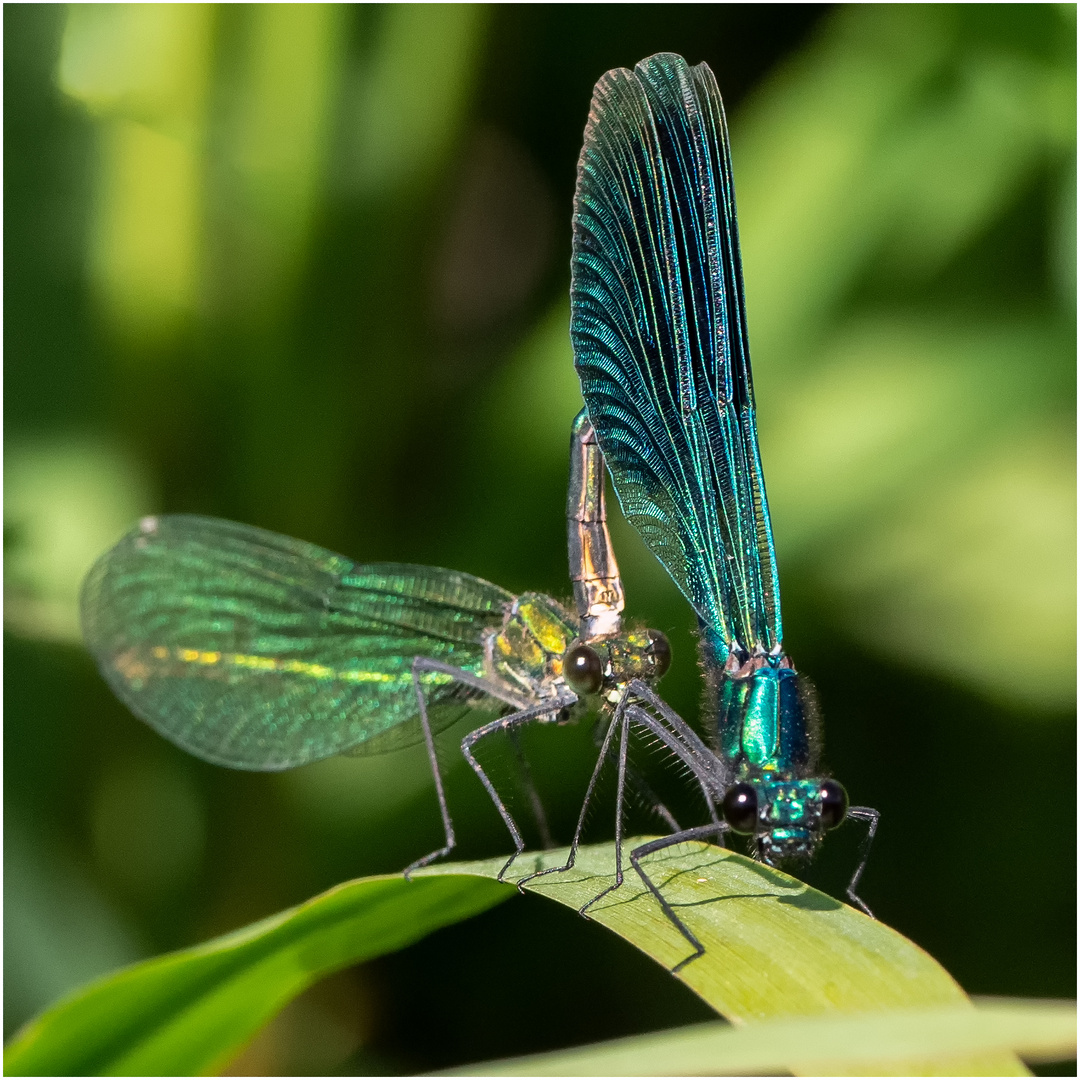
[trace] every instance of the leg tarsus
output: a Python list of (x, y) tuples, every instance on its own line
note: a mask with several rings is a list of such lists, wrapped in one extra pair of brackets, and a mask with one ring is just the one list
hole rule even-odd
[[(517, 858), (523, 852), (520, 850), (515, 850), (509, 857), (497, 875), (497, 881), (503, 882), (508, 871)], [(520, 890), (520, 883), (517, 888)]]
[(869, 822), (867, 834), (861, 846), (859, 861), (846, 890), (846, 896), (872, 919), (876, 918), (870, 908), (858, 895), (856, 891), (868, 861), (870, 851), (880, 819), (880, 812), (874, 808), (858, 806), (849, 808), (848, 817), (852, 819)]
[(406, 881), (411, 881), (412, 875), (415, 871), (425, 866), (438, 859), (447, 856), (453, 849), (453, 845), (447, 845), (411, 863), (403, 872)]

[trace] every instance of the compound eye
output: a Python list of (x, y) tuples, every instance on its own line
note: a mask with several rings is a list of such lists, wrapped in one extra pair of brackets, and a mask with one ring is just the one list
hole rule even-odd
[(651, 652), (653, 659), (654, 674), (656, 678), (662, 677), (670, 667), (671, 659), (671, 647), (666, 635), (656, 629), (648, 629), (646, 633), (651, 643)]
[(845, 790), (842, 785), (830, 779), (822, 782), (820, 790), (820, 798), (821, 804), (820, 819), (822, 826), (826, 829), (832, 829), (841, 824), (846, 815), (848, 804), (848, 798)]
[(603, 664), (597, 652), (586, 644), (579, 644), (568, 650), (563, 661), (563, 672), (567, 682), (573, 691), (582, 696), (598, 693), (603, 684)]
[(754, 833), (757, 821), (757, 799), (754, 787), (747, 783), (741, 782), (732, 786), (725, 794), (722, 805), (723, 816), (733, 831), (740, 833)]

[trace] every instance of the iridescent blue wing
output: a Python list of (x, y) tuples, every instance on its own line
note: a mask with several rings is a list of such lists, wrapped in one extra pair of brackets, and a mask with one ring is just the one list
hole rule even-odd
[[(278, 770), (369, 745), (384, 749), (420, 738), (412, 676), (412, 658), (423, 655), (482, 675), (485, 635), (500, 627), (513, 595), (478, 578), (441, 569), (395, 564), (360, 565), (314, 545), (220, 519), (191, 516), (165, 516), (145, 519), (95, 564), (84, 582), (81, 600), (84, 639), (108, 684), (134, 713), (181, 747), (211, 762), (243, 769)], [(422, 677), (435, 726), (446, 726), (466, 707), (464, 690), (446, 675), (428, 672)]]
[(572, 339), (585, 401), (624, 511), (699, 614), (723, 643), (772, 649), (782, 638), (776, 567), (756, 431), (732, 175), (724, 110), (712, 71), (704, 64), (692, 68), (675, 54), (658, 54), (628, 69), (608, 71), (595, 88), (580, 161), (575, 205), (572, 272)]

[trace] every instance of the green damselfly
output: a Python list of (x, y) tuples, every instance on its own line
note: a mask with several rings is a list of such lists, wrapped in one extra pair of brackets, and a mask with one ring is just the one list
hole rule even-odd
[[(178, 746), (207, 761), (237, 769), (279, 771), (338, 754), (380, 753), (423, 740), (428, 753), (445, 833), (445, 845), (412, 863), (407, 872), (449, 853), (456, 843), (433, 737), (468, 713), (478, 721), (460, 744), (463, 754), (493, 800), (515, 843), (514, 859), (525, 847), (520, 830), (474, 752), (477, 742), (498, 731), (514, 732), (526, 723), (565, 721), (583, 714), (591, 702), (618, 712), (630, 681), (652, 686), (671, 662), (665, 635), (643, 627), (622, 631), (623, 590), (605, 522), (602, 458), (584, 414), (573, 426), (568, 514), (571, 562), (577, 612), (538, 592), (517, 596), (475, 576), (439, 568), (390, 563), (364, 565), (306, 542), (220, 519), (177, 514), (145, 518), (95, 563), (82, 586), (81, 609), (84, 639), (108, 684), (133, 713)], [(529, 783), (530, 798), (544, 834), (543, 810)], [(668, 826), (677, 827), (665, 808), (658, 807)]]

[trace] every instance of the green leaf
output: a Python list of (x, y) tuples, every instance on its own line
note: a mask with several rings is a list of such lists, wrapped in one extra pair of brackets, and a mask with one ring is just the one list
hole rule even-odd
[(1004, 1001), (979, 1003), (975, 1010), (961, 1005), (823, 1018), (770, 1021), (741, 1028), (719, 1023), (693, 1025), (679, 1030), (632, 1037), (561, 1052), (491, 1062), (471, 1068), (450, 1071), (450, 1075), (684, 1075), (773, 1074), (782, 1070), (827, 1075), (860, 1069), (872, 1074), (885, 1059), (910, 1057), (912, 1047), (918, 1047), (928, 1060), (995, 1050), (1016, 1050), (1031, 1060), (1055, 1061), (1071, 1059), (1076, 1053), (1076, 1007), (1074, 1002), (1016, 1002)]
[(346, 966), (401, 949), (433, 931), (481, 912), (513, 895), (512, 887), (478, 877), (451, 876), (406, 882), (399, 874), (355, 880), (335, 887), (305, 903), (213, 941), (135, 965), (93, 983), (49, 1009), (17, 1034), (4, 1053), (6, 1075), (170, 1075), (203, 1074), (220, 1070), (239, 1049), (287, 1003), (320, 978)]
[[(973, 1010), (971, 1002), (951, 976), (928, 954), (897, 932), (784, 873), (727, 850), (700, 843), (688, 843), (644, 860), (642, 864), (707, 952), (675, 975), (726, 1018), (739, 1025), (777, 1018), (939, 1006)], [(670, 970), (693, 951), (664, 915), (627, 862), (625, 885), (588, 910), (590, 917), (628, 940)], [(577, 909), (613, 882), (614, 846), (603, 843), (580, 850), (575, 870), (534, 880), (525, 887)], [(927, 1062), (920, 1045), (914, 1044), (909, 1058), (874, 1061), (872, 1071), (880, 1075), (904, 1075), (930, 1071), (940, 1074), (1024, 1075), (1020, 1061), (991, 1047), (987, 1053)], [(509, 879), (565, 861), (565, 850), (521, 857)], [(498, 873), (502, 860), (431, 867), (424, 873)], [(866, 1061), (851, 1070), (858, 1076), (866, 1071)], [(844, 1071), (839, 1065), (829, 1071), (840, 1076)], [(640, 839), (625, 844), (627, 853)]]
[[(381, 876), (344, 883), (300, 906), (203, 945), (130, 967), (65, 999), (20, 1031), (6, 1051), (5, 1070), (9, 1075), (166, 1074), (204, 1073), (219, 1069), (285, 1004), (324, 974), (406, 946), (434, 930), (476, 914), (514, 894), (511, 885), (493, 882), (505, 860), (500, 859), (427, 868), (410, 883), (399, 876)], [(974, 1007), (956, 983), (932, 958), (898, 933), (782, 873), (725, 850), (702, 844), (686, 844), (645, 860), (652, 877), (708, 951), (677, 975), (727, 1019), (738, 1025), (793, 1018), (837, 1019), (837, 1014), (944, 1009), (973, 1023)], [(590, 909), (591, 916), (669, 968), (690, 954), (688, 946), (631, 869), (623, 886)], [(937, 1045), (918, 1039), (907, 1052), (894, 1041), (882, 1060), (860, 1061), (851, 1071), (901, 1074), (919, 1072), (1022, 1075), (1020, 1061), (1003, 1051), (999, 1031), (992, 1040), (951, 1043), (948, 1056), (927, 1060)], [(609, 843), (581, 849), (575, 870), (531, 881), (526, 888), (577, 909), (613, 881), (614, 847)], [(513, 868), (518, 876), (562, 863), (566, 850), (523, 856)], [(841, 1062), (828, 1071), (843, 1074)]]

